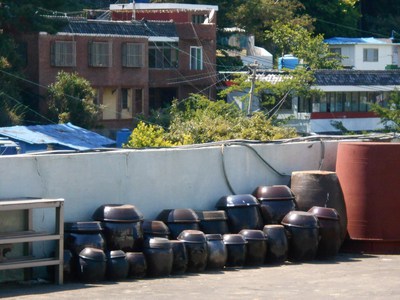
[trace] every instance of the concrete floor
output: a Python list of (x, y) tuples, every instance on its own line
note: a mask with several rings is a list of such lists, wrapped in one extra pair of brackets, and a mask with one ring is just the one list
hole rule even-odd
[(66, 283), (60, 286), (49, 284), (26, 284), (0, 285), (0, 298), (27, 299), (126, 299), (248, 299), (373, 299), (400, 299), (400, 255), (375, 255), (341, 254), (334, 261), (313, 261), (299, 264), (289, 263), (278, 266), (263, 266), (255, 268), (226, 269), (219, 272), (194, 273), (163, 278), (132, 280), (128, 280), (120, 282), (104, 282), (96, 284)]

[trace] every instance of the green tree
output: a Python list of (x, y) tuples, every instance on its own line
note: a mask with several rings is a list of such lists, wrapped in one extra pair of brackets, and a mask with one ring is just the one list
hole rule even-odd
[(102, 107), (95, 105), (95, 92), (88, 81), (80, 76), (76, 73), (67, 73), (61, 70), (56, 77), (56, 82), (50, 85), (48, 90), (49, 118), (50, 118), (57, 122), (62, 123), (70, 122), (78, 126), (89, 129), (97, 127)]
[(391, 93), (387, 106), (382, 106), (378, 103), (373, 103), (371, 106), (371, 111), (375, 112), (382, 120), (382, 122), (388, 130), (396, 132), (400, 132), (400, 92), (396, 90)]
[(272, 25), (271, 30), (266, 31), (266, 36), (270, 38), (282, 54), (290, 53), (301, 59), (312, 69), (337, 69), (341, 67), (340, 58), (335, 54), (329, 51), (329, 46), (324, 42), (324, 38), (321, 34), (313, 35), (312, 32), (303, 26), (298, 24), (293, 24), (276, 22)]

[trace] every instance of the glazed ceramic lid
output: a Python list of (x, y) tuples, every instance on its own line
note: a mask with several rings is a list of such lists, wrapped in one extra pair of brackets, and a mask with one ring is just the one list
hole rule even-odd
[(217, 240), (221, 240), (222, 242), (223, 238), (221, 234), (206, 234), (206, 237), (207, 241)]
[(318, 228), (319, 226), (317, 217), (312, 214), (312, 213), (301, 211), (290, 211), (283, 219), (281, 223), (286, 226), (300, 227), (303, 228)]
[(223, 237), (224, 244), (229, 245), (237, 244), (241, 244), (242, 245), (247, 243), (247, 242), (243, 235), (239, 234), (224, 234)]
[(289, 187), (285, 185), (274, 185), (270, 186), (260, 186), (255, 189), (252, 194), (260, 201), (265, 200), (294, 200), (294, 195)]
[(89, 221), (87, 222), (68, 222), (64, 223), (64, 228), (65, 232), (77, 233), (81, 233), (85, 232), (90, 233), (98, 233), (102, 231), (103, 229), (101, 225), (101, 222), (97, 221)]
[(100, 249), (87, 247), (88, 248), (84, 248), (79, 254), (79, 257), (86, 259), (98, 261), (106, 261), (106, 256), (103, 250)]
[(246, 240), (266, 240), (266, 238), (263, 231), (261, 230), (248, 229), (244, 229), (240, 231), (239, 234), (243, 235)]
[(220, 209), (234, 207), (254, 206), (258, 206), (259, 204), (257, 200), (253, 195), (249, 194), (241, 194), (237, 195), (233, 195), (225, 196), (220, 198), (216, 205), (217, 209)]
[(206, 238), (205, 234), (201, 231), (197, 230), (183, 230), (179, 235), (177, 239), (188, 243), (204, 243), (206, 242)]
[(170, 231), (168, 227), (164, 222), (156, 220), (151, 221), (147, 220), (145, 220), (142, 225), (142, 229), (144, 234), (154, 234), (165, 235), (169, 235)]
[(197, 223), (200, 221), (197, 215), (194, 210), (190, 209), (164, 209), (164, 210), (160, 212), (156, 219), (162, 221), (167, 224), (168, 223)]
[(143, 216), (141, 212), (137, 210), (135, 206), (128, 204), (106, 204), (97, 208), (92, 217), (94, 220), (98, 221), (121, 222), (137, 222), (143, 220)]
[(316, 216), (318, 219), (322, 219), (339, 220), (340, 217), (336, 210), (333, 208), (323, 207), (315, 206), (308, 210), (308, 212), (309, 212)]
[(167, 238), (155, 237), (154, 238), (146, 239), (145, 240), (143, 244), (143, 248), (152, 249), (152, 248), (161, 249), (171, 249), (171, 242)]
[(125, 258), (126, 256), (125, 252), (121, 250), (113, 250), (106, 253), (107, 258)]
[(223, 210), (217, 210), (215, 211), (196, 211), (196, 213), (201, 221), (210, 221), (227, 220), (227, 216), (225, 211)]

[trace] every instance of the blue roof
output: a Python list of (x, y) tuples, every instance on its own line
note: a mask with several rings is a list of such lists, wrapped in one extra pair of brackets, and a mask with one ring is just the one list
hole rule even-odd
[(330, 44), (389, 44), (386, 42), (372, 37), (362, 38), (358, 38), (340, 37), (332, 37), (334, 38), (324, 39), (325, 43)]
[(42, 144), (40, 145), (57, 144), (75, 150), (86, 150), (107, 147), (111, 147), (115, 145), (115, 141), (96, 133), (74, 125), (70, 123), (65, 124), (45, 125), (23, 126), (0, 127), (0, 136), (7, 137), (16, 141), (24, 142), (30, 144)]

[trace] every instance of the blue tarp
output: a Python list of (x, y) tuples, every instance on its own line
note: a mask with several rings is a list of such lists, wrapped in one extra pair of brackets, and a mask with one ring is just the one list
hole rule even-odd
[[(96, 133), (74, 125), (70, 123), (65, 124), (45, 125), (23, 126), (1, 127), (0, 130), (0, 136), (6, 137), (20, 144), (23, 153), (30, 149), (35, 150), (46, 149), (48, 145), (56, 146), (54, 148), (62, 149), (81, 150), (87, 150), (115, 146), (115, 141)], [(22, 145), (26, 143), (26, 147)]]
[(330, 44), (387, 44), (387, 42), (371, 37), (363, 38), (357, 38), (339, 37), (332, 37), (334, 38), (324, 39), (325, 43)]

